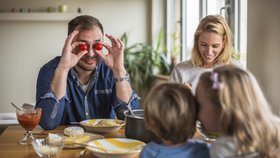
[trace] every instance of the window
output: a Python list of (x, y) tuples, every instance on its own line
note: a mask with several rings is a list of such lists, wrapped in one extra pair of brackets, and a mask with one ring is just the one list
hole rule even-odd
[(191, 50), (193, 46), (193, 36), (196, 28), (201, 18), (207, 15), (214, 14), (220, 14), (226, 18), (229, 24), (234, 37), (233, 46), (236, 53), (237, 51), (236, 57), (240, 57), (239, 58), (242, 64), (246, 67), (247, 45), (247, 0), (167, 0), (167, 21), (167, 50), (170, 58), (172, 57), (176, 57), (177, 61), (183, 61), (191, 58)]
[(193, 43), (193, 35), (198, 24), (199, 20), (199, 1), (195, 0), (190, 1), (180, 0), (167, 0), (167, 49), (170, 56), (177, 59), (177, 61), (182, 61), (187, 59), (190, 58), (190, 53), (186, 53), (191, 51)]

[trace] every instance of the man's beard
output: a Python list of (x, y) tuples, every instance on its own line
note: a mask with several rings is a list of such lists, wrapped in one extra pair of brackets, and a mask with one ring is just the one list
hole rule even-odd
[(78, 63), (77, 62), (77, 66), (81, 69), (85, 71), (93, 71), (97, 68), (96, 67), (100, 60), (100, 57), (98, 56), (94, 57), (95, 63), (91, 64), (92, 65), (87, 64), (84, 60), (86, 58), (90, 58), (88, 57), (84, 57), (86, 56), (82, 57)]

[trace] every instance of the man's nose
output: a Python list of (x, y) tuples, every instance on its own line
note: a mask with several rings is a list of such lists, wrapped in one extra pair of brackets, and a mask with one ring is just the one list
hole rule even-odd
[(90, 45), (88, 49), (87, 57), (88, 56), (94, 56), (95, 54), (93, 45)]

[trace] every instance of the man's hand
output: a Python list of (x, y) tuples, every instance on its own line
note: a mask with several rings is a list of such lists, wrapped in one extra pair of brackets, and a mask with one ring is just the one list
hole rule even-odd
[[(67, 78), (68, 73), (70, 69), (76, 65), (82, 56), (88, 52), (87, 50), (83, 51), (81, 51), (78, 49), (76, 47), (81, 44), (84, 44), (84, 42), (72, 42), (74, 38), (78, 33), (79, 32), (75, 30), (67, 37), (63, 50), (60, 61), (57, 68), (56, 69), (55, 74), (51, 83), (51, 89), (53, 92), (56, 98), (59, 100), (66, 94)], [(72, 52), (75, 51), (77, 52)]]
[(115, 77), (121, 77), (125, 75), (126, 73), (126, 71), (124, 67), (124, 45), (122, 41), (118, 38), (116, 38), (111, 35), (106, 34), (106, 37), (111, 41), (112, 45), (111, 47), (110, 45), (103, 43), (104, 47), (108, 50), (108, 54), (106, 55), (102, 54), (102, 53), (97, 51), (96, 53), (103, 59), (105, 63), (114, 73)]
[[(115, 77), (120, 78), (120, 77), (124, 77), (126, 74), (127, 73), (124, 66), (124, 46), (123, 42), (119, 39), (107, 34), (106, 33), (106, 37), (111, 41), (112, 46), (111, 46), (107, 44), (103, 44), (106, 49), (108, 50), (108, 54), (105, 55), (100, 52), (96, 51), (97, 54), (103, 59), (105, 63), (113, 72)], [(129, 82), (127, 81), (123, 81), (125, 82), (116, 82), (116, 91), (118, 99), (122, 101), (127, 103), (132, 93), (132, 90)]]
[[(60, 68), (67, 70), (69, 70), (76, 65), (83, 55), (84, 55), (89, 52), (87, 50), (81, 51), (78, 49), (74, 49), (78, 46), (82, 44), (86, 44), (83, 42), (73, 42), (73, 40), (79, 32), (80, 31), (74, 30), (67, 38), (64, 45), (62, 53), (60, 62), (58, 66)], [(78, 52), (73, 52), (74, 50)]]

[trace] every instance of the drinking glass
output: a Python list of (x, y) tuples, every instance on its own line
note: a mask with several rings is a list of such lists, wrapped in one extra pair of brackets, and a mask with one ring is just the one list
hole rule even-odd
[(206, 133), (203, 129), (201, 125), (201, 123), (202, 122), (198, 121), (196, 123), (196, 130), (203, 136), (204, 140), (209, 142), (216, 141), (216, 140), (218, 136), (218, 134), (214, 134)]
[(41, 118), (42, 109), (40, 108), (25, 108), (27, 109), (19, 110), (17, 108), (16, 113), (17, 119), (19, 123), (26, 131), (25, 135), (23, 139), (18, 142), (23, 145), (27, 144), (31, 144), (31, 143), (34, 139), (32, 132), (33, 129), (38, 125)]

